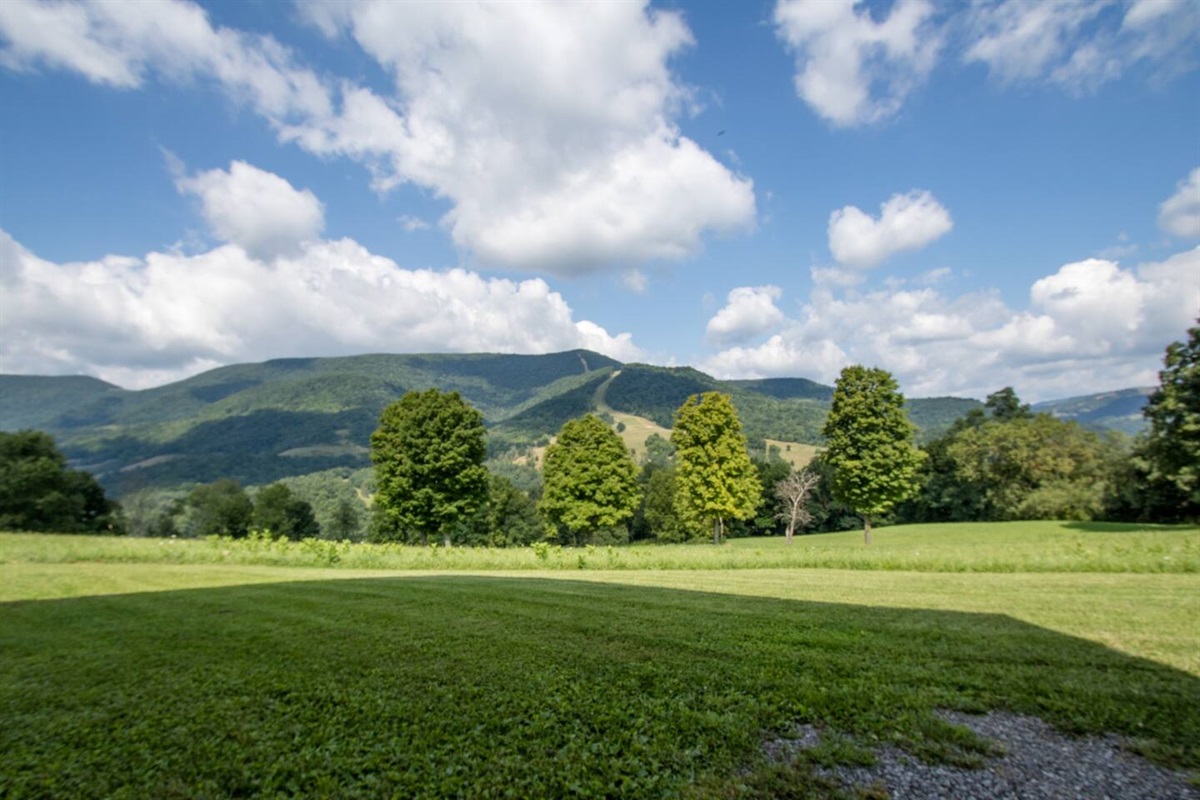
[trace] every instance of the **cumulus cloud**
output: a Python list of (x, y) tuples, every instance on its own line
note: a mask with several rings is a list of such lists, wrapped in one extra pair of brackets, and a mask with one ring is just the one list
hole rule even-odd
[(351, 81), (317, 76), (274, 39), (213, 26), (202, 8), (182, 0), (157, 3), (37, 3), (13, 0), (0, 4), (0, 63), (12, 69), (56, 68), (74, 70), (94, 82), (122, 88), (138, 88), (150, 73), (169, 81), (210, 80), (269, 120), (280, 138), (321, 156), (343, 156), (365, 164), (380, 192), (408, 182), (424, 186), (453, 204), (444, 222), (455, 242), (485, 265), (569, 275), (635, 262), (682, 259), (700, 250), (705, 233), (737, 231), (753, 225), (756, 207), (751, 180), (734, 174), (681, 133), (673, 120), (690, 104), (690, 90), (672, 76), (667, 62), (693, 42), (679, 13), (649, 9), (642, 3), (466, 2), (428, 4), (380, 2), (301, 4), (300, 11), (329, 36), (347, 35), (392, 75), (393, 90), (383, 96)]
[(775, 329), (785, 320), (784, 314), (775, 304), (782, 294), (778, 286), (760, 286), (756, 287), (738, 287), (729, 292), (726, 304), (708, 321), (707, 334), (710, 341), (719, 343), (742, 342)]
[(798, 95), (822, 117), (838, 126), (846, 127), (881, 122), (896, 114), (912, 91), (923, 83), (942, 59), (985, 65), (992, 77), (1004, 86), (1024, 83), (1049, 84), (1076, 94), (1090, 91), (1141, 64), (1152, 81), (1162, 82), (1195, 69), (1200, 58), (1200, 27), (1195, 24), (1194, 0), (1136, 0), (1130, 3), (1084, 0), (982, 0), (972, 3), (933, 4), (924, 0), (899, 0), (884, 17), (862, 0), (777, 0), (774, 15), (777, 35), (796, 59), (795, 87)]
[(0, 230), (0, 361), (4, 372), (53, 374), (86, 373), (136, 387), (187, 376), (219, 364), (288, 356), (340, 355), (372, 351), (404, 351), (544, 353), (586, 346), (625, 361), (645, 358), (628, 333), (613, 335), (589, 320), (576, 321), (566, 301), (542, 280), (486, 279), (471, 271), (406, 270), (350, 240), (304, 242), (295, 253), (264, 262), (233, 243), (196, 255), (152, 252), (143, 258), (110, 256), (91, 262), (59, 264), (40, 259)]
[(1159, 80), (1196, 67), (1195, 46), (1200, 35), (1189, 0), (1141, 0), (1128, 4), (1093, 2), (1031, 2), (1027, 0), (1003, 0), (973, 5), (964, 17), (967, 45), (962, 56), (965, 62), (982, 62), (1001, 83), (1046, 82), (1076, 92), (1087, 91), (1119, 77), (1134, 64), (1145, 61)]
[(1200, 237), (1200, 167), (1192, 170), (1188, 177), (1180, 182), (1175, 193), (1160, 205), (1158, 221), (1161, 228), (1178, 237)]
[(783, 329), (760, 346), (726, 348), (705, 361), (700, 367), (722, 377), (804, 376), (831, 383), (845, 364), (860, 363), (883, 366), (895, 374), (910, 397), (952, 394), (982, 397), (1000, 387), (1011, 384), (1029, 401), (1072, 395), (1086, 388), (1102, 389), (1154, 384), (1165, 345), (1180, 338), (1200, 312), (1200, 247), (1157, 262), (1143, 263), (1130, 270), (1110, 261), (1094, 259), (1068, 264), (1032, 284), (1026, 309), (1010, 309), (994, 291), (952, 296), (933, 288), (841, 292), (818, 285), (799, 314), (785, 323)]
[(268, 259), (281, 255), (299, 253), (302, 243), (318, 238), (324, 226), (323, 205), (311, 191), (296, 189), (284, 178), (241, 161), (233, 161), (228, 171), (216, 169), (189, 176), (181, 176), (175, 181), (179, 191), (199, 198), (202, 213), (212, 233), (223, 241), (239, 245), (251, 258)]
[(934, 7), (925, 0), (899, 0), (884, 20), (875, 21), (869, 8), (858, 0), (828, 0), (814, 3), (803, 0), (778, 0), (774, 13), (776, 32), (796, 58), (795, 87), (798, 95), (825, 119), (838, 126), (853, 126), (880, 121), (895, 114), (913, 88), (923, 81), (936, 62), (941, 37), (931, 23)]
[(881, 205), (881, 214), (876, 220), (853, 205), (832, 212), (828, 226), (829, 248), (835, 259), (844, 266), (859, 269), (872, 268), (899, 251), (920, 249), (949, 232), (954, 225), (949, 213), (929, 192), (915, 190), (903, 195), (897, 194)]

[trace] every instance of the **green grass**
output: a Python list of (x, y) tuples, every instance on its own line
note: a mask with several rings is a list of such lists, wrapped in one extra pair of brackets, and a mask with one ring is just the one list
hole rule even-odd
[[(751, 797), (779, 775), (761, 756), (761, 743), (800, 722), (814, 723), (864, 744), (894, 743), (924, 758), (970, 764), (983, 744), (933, 717), (936, 707), (980, 711), (997, 706), (1039, 715), (1070, 731), (1114, 731), (1137, 738), (1143, 751), (1166, 763), (1200, 767), (1200, 679), (1181, 671), (1002, 615), (791, 600), (540, 577), (421, 576), (279, 583), (5, 603), (0, 612), (0, 796), (159, 797), (293, 796), (510, 797)], [(824, 789), (804, 761), (787, 766), (788, 780), (819, 795)]]
[(11, 534), (0, 535), (0, 562), (60, 563), (77, 561), (247, 564), (405, 570), (585, 570), (818, 568), (934, 572), (1023, 572), (1200, 573), (1200, 528), (1179, 526), (1133, 526), (1100, 523), (1018, 522), (899, 526), (875, 530), (873, 545), (864, 547), (860, 532), (850, 532), (801, 536), (789, 546), (782, 537), (739, 539), (719, 547), (703, 544), (609, 548), (566, 548), (544, 545), (514, 549), (421, 547), (338, 543), (323, 541), (299, 542), (253, 540), (171, 540)]
[[(5, 534), (0, 537), (0, 797), (833, 797), (837, 791), (813, 772), (815, 762), (869, 759), (869, 747), (891, 742), (928, 761), (977, 763), (985, 744), (933, 716), (934, 709), (1005, 709), (1037, 715), (1072, 733), (1122, 733), (1136, 751), (1168, 766), (1200, 771), (1200, 578), (1194, 570), (1114, 572), (1088, 548), (1120, 545), (1187, 555), (1197, 529), (1130, 529), (1030, 523), (1004, 526), (881, 529), (869, 556), (884, 566), (926, 551), (929, 566), (949, 566), (953, 551), (975, 567), (1007, 558), (1005, 570), (865, 568), (760, 568), (782, 558), (842, 560), (865, 549), (854, 535), (804, 538), (790, 548), (778, 540), (738, 541), (722, 548), (695, 546), (533, 552), (350, 548), (335, 569), (288, 563), (304, 545), (262, 541), (238, 543), (171, 542)], [(821, 725), (831, 743), (790, 763), (767, 763), (761, 746), (799, 723)], [(346, 568), (362, 551), (421, 565), (405, 573)], [(1038, 550), (1059, 547), (1056, 571), (1019, 571)], [(642, 551), (671, 563), (663, 569), (630, 569)], [(521, 558), (509, 572), (482, 572), (491, 558)], [(437, 563), (479, 573), (429, 571)], [(1084, 552), (1062, 543), (1083, 539)]]

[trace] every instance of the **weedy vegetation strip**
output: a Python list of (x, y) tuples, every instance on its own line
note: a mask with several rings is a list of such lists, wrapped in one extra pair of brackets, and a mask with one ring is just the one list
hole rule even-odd
[[(889, 742), (927, 760), (972, 764), (987, 750), (983, 742), (937, 718), (935, 708), (981, 711), (998, 707), (1038, 716), (1070, 732), (1116, 732), (1132, 738), (1139, 751), (1167, 765), (1200, 768), (1200, 680), (1195, 675), (1001, 614), (872, 606), (573, 580), (567, 575), (510, 577), (428, 575), (273, 583), (0, 603), (0, 797), (287, 797), (767, 797), (788, 786), (792, 796), (833, 796), (814, 765), (870, 759), (863, 746)], [(784, 766), (764, 759), (763, 740), (790, 731), (800, 721), (833, 733), (828, 744)], [(1111, 576), (1116, 580), (1191, 580), (1189, 576)], [(694, 581), (717, 581), (727, 574), (698, 570)], [(42, 565), (42, 569), (103, 568), (99, 565)], [(847, 583), (868, 573), (841, 573)]]
[(563, 547), (543, 542), (517, 548), (415, 546), (307, 540), (298, 542), (262, 535), (237, 540), (215, 536), (202, 540), (0, 534), (0, 562), (45, 563), (102, 562), (253, 565), (400, 570), (626, 570), (807, 568), (939, 572), (1003, 572), (1200, 573), (1200, 528), (1193, 526), (1156, 526), (1038, 521), (900, 526), (876, 529), (872, 547), (863, 547), (860, 531), (800, 536), (789, 546), (781, 537), (731, 540), (727, 545), (639, 545), (623, 547)]

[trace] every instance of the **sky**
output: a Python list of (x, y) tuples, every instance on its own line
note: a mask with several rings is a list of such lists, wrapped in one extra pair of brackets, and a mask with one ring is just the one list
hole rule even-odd
[(1032, 402), (1156, 383), (1163, 352), (1200, 318), (1200, 4), (1188, 0), (980, 2), (784, 0), (773, 2), (284, 2), (263, 0), (103, 2), (0, 1), (0, 372), (24, 374), (89, 374), (128, 388), (148, 388), (228, 363), (377, 352), (553, 352), (583, 347), (629, 362), (693, 366), (721, 378), (804, 377), (830, 384), (849, 363), (887, 368), (908, 396), (983, 396), (1007, 385)]

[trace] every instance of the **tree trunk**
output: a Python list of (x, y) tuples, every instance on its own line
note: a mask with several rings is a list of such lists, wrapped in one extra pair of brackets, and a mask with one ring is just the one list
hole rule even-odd
[(719, 529), (720, 519), (718, 518), (714, 518), (714, 545), (720, 545), (720, 527)]
[(444, 547), (449, 548), (452, 546), (450, 533), (448, 531), (444, 533)]
[(864, 529), (864, 542), (868, 547), (871, 543), (871, 525), (869, 516), (863, 515)]
[(794, 531), (794, 521), (788, 524), (786, 531), (786, 540), (788, 544), (792, 543)]

